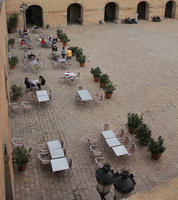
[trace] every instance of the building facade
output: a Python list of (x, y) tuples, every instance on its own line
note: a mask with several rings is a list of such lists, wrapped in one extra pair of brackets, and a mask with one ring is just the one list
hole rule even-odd
[[(25, 19), (27, 26), (38, 25), (36, 26), (46, 27), (46, 25), (50, 25), (50, 27), (55, 27), (62, 26), (74, 23), (87, 25), (88, 24), (97, 24), (100, 22), (114, 22), (116, 23), (127, 17), (136, 18), (136, 13), (138, 13), (138, 19), (151, 20), (153, 16), (158, 16), (162, 18), (166, 17), (169, 18), (178, 18), (178, 9), (176, 9), (177, 5), (177, 1), (161, 0), (162, 1), (154, 0), (141, 1), (139, 0), (115, 0), (111, 1), (107, 0), (98, 0), (100, 1), (92, 0), (73, 0), (75, 1), (67, 0), (54, 0), (48, 1), (38, 0), (26, 0), (25, 3), (27, 3), (27, 9), (25, 12)], [(18, 13), (19, 15), (18, 27), (20, 28), (23, 27), (23, 14), (20, 9), (20, 5), (22, 4), (22, 1), (16, 0), (7, 0), (7, 12), (9, 16), (12, 13)]]
[(0, 1), (0, 198), (1, 200), (10, 199), (14, 200), (15, 198), (14, 183), (14, 177), (12, 161), (12, 151), (10, 135), (9, 116), (9, 101), (8, 80), (8, 60), (7, 51), (8, 49), (7, 44), (8, 36), (7, 31), (7, 27), (6, 8), (5, 1)]

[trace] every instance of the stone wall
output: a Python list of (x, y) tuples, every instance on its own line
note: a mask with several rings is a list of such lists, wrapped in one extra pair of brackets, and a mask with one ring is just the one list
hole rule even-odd
[[(75, 1), (67, 0), (53, 0), (49, 1), (37, 0), (39, 1), (33, 0), (27, 0), (26, 2), (29, 6), (33, 5), (37, 5), (41, 7), (43, 11), (42, 17), (43, 21), (43, 28), (48, 24), (52, 27), (56, 27), (62, 25), (67, 25), (67, 9), (72, 3), (77, 3), (81, 5), (82, 13), (82, 21), (84, 25), (89, 24), (98, 24), (99, 20), (104, 21), (104, 17), (105, 9), (106, 4), (110, 2), (115, 2), (118, 7), (117, 13), (117, 17), (116, 21), (120, 22), (123, 19), (127, 17), (134, 18), (136, 17), (137, 9), (138, 4), (142, 1), (138, 0), (115, 0), (111, 1), (107, 0), (89, 0), (91, 1), (85, 0), (73, 0)], [(153, 16), (159, 16), (162, 18), (164, 18), (166, 4), (169, 0), (147, 0), (148, 10), (148, 20), (151, 20)], [(22, 14), (20, 11), (20, 5), (22, 2), (18, 0), (7, 0), (7, 14), (14, 13), (19, 13), (19, 27), (22, 27)], [(178, 18), (177, 1), (174, 1), (175, 7), (174, 9), (176, 13), (173, 18)]]
[[(7, 49), (7, 41), (8, 37), (7, 33), (6, 14), (6, 9), (5, 0), (0, 3), (0, 55), (0, 198), (1, 200), (5, 200), (7, 195), (6, 192), (5, 188), (6, 184), (8, 184), (8, 188), (10, 193), (12, 194), (11, 199), (14, 199), (14, 177), (13, 173), (12, 156), (12, 150), (10, 140), (10, 136), (9, 117), (8, 113), (9, 105), (9, 101), (8, 80), (8, 70)], [(7, 183), (7, 178), (6, 180), (5, 177), (10, 177)], [(9, 176), (6, 176), (5, 171), (7, 171), (8, 175)], [(6, 162), (6, 167), (5, 165)]]

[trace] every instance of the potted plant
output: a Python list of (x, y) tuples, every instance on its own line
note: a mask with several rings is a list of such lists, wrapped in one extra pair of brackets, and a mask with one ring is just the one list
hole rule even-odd
[(63, 44), (63, 46), (66, 46), (69, 41), (70, 41), (70, 38), (69, 40), (67, 36), (62, 38)]
[(144, 122), (143, 121), (142, 114), (140, 117), (138, 114), (132, 113), (128, 113), (128, 121), (126, 125), (128, 129), (129, 133), (131, 133), (131, 134), (135, 132), (135, 131), (139, 126), (140, 125)]
[(164, 143), (164, 139), (160, 136), (159, 136), (157, 141), (155, 141), (152, 137), (151, 140), (148, 146), (148, 151), (152, 153), (151, 154), (152, 158), (156, 160), (160, 158), (162, 153), (166, 150), (166, 148), (163, 143)]
[(75, 51), (76, 59), (77, 61), (79, 57), (79, 56), (83, 55), (83, 49), (79, 47), (76, 47)]
[(97, 68), (91, 68), (90, 73), (93, 75), (95, 83), (96, 82), (98, 82), (102, 73), (100, 69), (100, 67), (95, 67)]
[(60, 40), (61, 38), (62, 32), (64, 32), (60, 29), (57, 29), (57, 36)]
[(86, 60), (86, 56), (84, 55), (80, 55), (78, 58), (78, 62), (80, 63), (80, 67), (84, 67), (85, 65)]
[(15, 39), (10, 38), (8, 41), (8, 45), (12, 47), (13, 47), (15, 43)]
[(112, 81), (108, 81), (104, 87), (103, 89), (105, 92), (105, 97), (108, 99), (110, 99), (114, 90), (116, 90), (116, 85), (113, 84)]
[(137, 139), (139, 144), (146, 146), (148, 145), (151, 139), (151, 131), (147, 126), (146, 124), (141, 124), (136, 130), (135, 132), (136, 136)]
[(15, 30), (17, 26), (18, 18), (18, 14), (17, 13), (13, 13), (9, 16), (7, 26), (8, 24), (8, 32), (10, 33), (15, 32)]
[(20, 98), (18, 97), (22, 97), (22, 87), (21, 86), (13, 85), (11, 86), (12, 96), (13, 100), (17, 100), (16, 101)]
[(24, 171), (26, 168), (26, 166), (29, 161), (31, 157), (30, 153), (32, 149), (33, 148), (29, 148), (28, 150), (23, 147), (17, 147), (13, 152), (13, 162), (18, 166), (20, 171)]
[(9, 58), (9, 64), (10, 64), (12, 69), (15, 69), (18, 62), (19, 61), (17, 56), (13, 56)]
[(102, 74), (100, 77), (100, 87), (103, 88), (104, 88), (104, 87), (109, 80), (109, 76), (106, 74)]

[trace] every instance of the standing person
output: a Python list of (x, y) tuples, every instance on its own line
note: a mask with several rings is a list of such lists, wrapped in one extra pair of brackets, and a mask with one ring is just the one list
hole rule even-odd
[(67, 61), (68, 59), (70, 61), (72, 57), (72, 51), (68, 48), (66, 53), (67, 57)]
[(41, 40), (42, 47), (47, 47), (47, 45), (43, 37)]
[(65, 49), (65, 47), (63, 47), (61, 53), (63, 59), (65, 59), (66, 54)]

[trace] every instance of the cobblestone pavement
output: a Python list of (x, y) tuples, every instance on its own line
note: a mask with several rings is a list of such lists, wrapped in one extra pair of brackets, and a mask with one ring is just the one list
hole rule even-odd
[[(71, 37), (70, 46), (79, 46), (84, 49), (84, 53), (87, 57), (87, 65), (83, 68), (73, 59), (70, 71), (77, 72), (81, 72), (81, 77), (78, 84), (83, 84), (92, 94), (98, 90), (102, 92), (97, 83), (94, 83), (93, 79), (90, 73), (90, 68), (100, 66), (103, 73), (108, 73), (113, 82), (117, 85), (117, 89), (110, 100), (105, 100), (99, 105), (92, 104), (80, 105), (77, 104), (74, 97), (77, 85), (72, 85), (61, 82), (59, 78), (66, 71), (58, 67), (52, 68), (51, 60), (47, 58), (51, 49), (43, 49), (39, 46), (38, 35), (33, 35), (35, 43), (34, 53), (41, 53), (41, 59), (46, 62), (45, 67), (37, 71), (33, 70), (28, 72), (25, 71), (22, 64), (23, 52), (20, 48), (20, 40), (16, 37), (16, 46), (12, 50), (12, 54), (18, 55), (20, 62), (15, 70), (9, 70), (9, 77), (10, 85), (15, 84), (23, 86), (24, 90), (23, 98), (25, 98), (24, 78), (28, 77), (32, 80), (37, 79), (39, 75), (43, 75), (47, 80), (45, 88), (52, 91), (53, 98), (51, 104), (41, 105), (32, 105), (32, 110), (28, 112), (23, 112), (11, 117), (11, 128), (12, 136), (19, 136), (24, 138), (26, 147), (32, 147), (32, 157), (25, 172), (19, 172), (15, 166), (16, 200), (88, 200), (96, 200), (100, 199), (96, 189), (95, 172), (97, 168), (93, 158), (91, 157), (88, 149), (86, 137), (94, 133), (100, 142), (100, 132), (102, 123), (107, 122), (112, 126), (116, 133), (125, 126), (128, 112), (144, 113), (144, 121), (151, 128), (153, 137), (156, 138), (160, 135), (165, 139), (166, 151), (158, 161), (152, 160), (145, 147), (138, 146), (137, 150), (133, 156), (120, 158), (117, 162), (112, 152), (104, 151), (102, 143), (100, 146), (106, 159), (111, 164), (113, 171), (118, 171), (122, 168), (130, 169), (134, 174), (136, 182), (136, 186), (131, 199), (162, 199), (176, 200), (177, 196), (173, 192), (177, 187), (177, 182), (171, 182), (173, 178), (178, 178), (178, 156), (177, 152), (178, 140), (177, 132), (178, 128), (178, 91), (177, 87), (178, 83), (178, 38), (177, 34), (178, 30), (178, 25), (177, 20), (164, 20), (160, 23), (142, 22), (137, 25), (115, 24), (111, 24), (96, 26), (70, 26), (62, 28)], [(42, 166), (37, 157), (37, 144), (56, 139), (64, 140), (64, 145), (67, 150), (67, 156), (73, 159), (73, 165), (70, 171), (55, 174), (51, 172), (50, 166)], [(44, 30), (45, 34), (56, 34), (56, 29)], [(113, 199), (113, 188), (111, 192), (106, 199)], [(60, 51), (62, 47), (61, 43), (57, 44)], [(131, 135), (132, 142), (135, 142), (135, 138)], [(162, 191), (167, 191), (164, 196), (162, 196)], [(14, 34), (9, 37), (15, 37), (18, 35)], [(142, 198), (148, 195), (149, 198)]]

